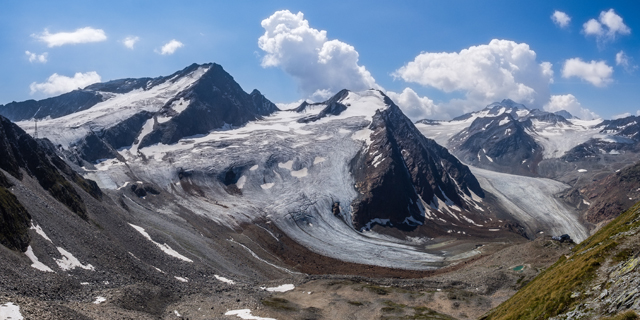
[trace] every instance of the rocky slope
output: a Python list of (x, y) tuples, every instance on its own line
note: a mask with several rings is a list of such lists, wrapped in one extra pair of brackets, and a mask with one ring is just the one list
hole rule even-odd
[(561, 258), (552, 266), (542, 273), (511, 298), (487, 315), (482, 319), (600, 319), (605, 317), (618, 315), (618, 319), (633, 319), (632, 315), (640, 311), (640, 292), (638, 288), (640, 277), (639, 271), (640, 257), (640, 205), (636, 204), (585, 241), (573, 248), (571, 254)]
[(640, 199), (640, 163), (636, 163), (623, 169), (615, 173), (610, 175), (603, 179), (592, 183), (581, 189), (580, 192), (589, 208), (585, 211), (585, 218), (590, 222), (596, 224), (609, 221), (628, 209)]

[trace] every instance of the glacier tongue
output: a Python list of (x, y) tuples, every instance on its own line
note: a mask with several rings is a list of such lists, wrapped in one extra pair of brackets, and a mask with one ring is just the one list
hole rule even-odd
[[(380, 92), (371, 90), (360, 93), (350, 92), (341, 102), (348, 108), (339, 114), (325, 117), (313, 122), (303, 123), (297, 121), (308, 114), (289, 111), (279, 111), (261, 120), (248, 122), (245, 126), (222, 131), (213, 131), (206, 135), (185, 138), (172, 145), (158, 144), (138, 149), (132, 148), (119, 151), (127, 165), (120, 160), (114, 159), (96, 164), (96, 171), (87, 171), (87, 177), (98, 180), (102, 187), (122, 186), (131, 181), (129, 171), (142, 180), (154, 183), (177, 196), (182, 206), (232, 228), (266, 216), (291, 238), (312, 251), (344, 261), (410, 269), (432, 269), (445, 265), (443, 253), (431, 253), (409, 242), (379, 235), (373, 232), (356, 232), (351, 224), (353, 211), (349, 204), (358, 196), (350, 170), (350, 162), (370, 141), (370, 125), (374, 115), (389, 108)], [(331, 209), (336, 202), (340, 204), (342, 218), (334, 216)], [(194, 193), (195, 187), (206, 196)], [(448, 254), (448, 260), (457, 258)]]

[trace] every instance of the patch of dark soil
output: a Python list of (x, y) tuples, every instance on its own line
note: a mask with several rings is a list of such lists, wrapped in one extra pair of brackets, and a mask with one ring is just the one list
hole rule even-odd
[(133, 285), (123, 288), (122, 296), (115, 301), (114, 304), (124, 309), (138, 311), (160, 316), (162, 315), (167, 306), (175, 302), (180, 298), (175, 295), (172, 290), (155, 286)]

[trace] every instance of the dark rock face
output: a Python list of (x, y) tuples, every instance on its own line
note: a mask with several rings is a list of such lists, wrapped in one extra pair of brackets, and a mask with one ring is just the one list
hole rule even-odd
[(3, 106), (0, 104), (0, 115), (4, 116), (12, 121), (20, 121), (34, 118), (41, 119), (49, 116), (55, 118), (87, 109), (104, 100), (100, 93), (89, 90), (74, 90), (74, 91), (50, 98), (38, 101), (34, 100), (29, 100), (22, 102), (12, 102)]
[(134, 143), (141, 131), (143, 126), (147, 120), (151, 119), (153, 114), (149, 112), (143, 111), (123, 121), (112, 127), (96, 132), (92, 132), (74, 145), (76, 153), (84, 160), (94, 163), (101, 159), (120, 158), (117, 149), (130, 146)]
[(219, 64), (212, 64), (207, 72), (193, 85), (189, 89), (182, 92), (166, 104), (159, 113), (170, 116), (176, 112), (170, 108), (174, 101), (182, 99), (188, 100), (189, 104), (184, 111), (174, 116), (168, 121), (164, 123), (156, 123), (152, 132), (143, 138), (140, 144), (140, 148), (158, 143), (171, 144), (185, 137), (201, 134), (206, 134), (214, 129), (219, 129), (228, 126), (240, 126), (250, 121), (259, 119), (278, 110), (278, 108), (255, 89), (251, 94), (247, 94)]
[(591, 184), (580, 190), (583, 197), (587, 199), (591, 204), (585, 214), (586, 221), (596, 224), (605, 221), (611, 220), (634, 205), (640, 197), (640, 161), (611, 175), (606, 178)]
[(2, 172), (0, 172), (0, 243), (8, 248), (13, 250), (26, 251), (30, 240), (28, 230), (30, 226), (31, 217), (27, 211), (9, 189), (11, 185)]
[(450, 141), (453, 152), (465, 162), (479, 167), (501, 171), (509, 173), (527, 175), (536, 175), (537, 164), (542, 158), (542, 149), (525, 130), (526, 126), (531, 126), (531, 120), (521, 122), (515, 119), (509, 114), (503, 114), (497, 117), (476, 118), (470, 127), (453, 136)]
[(568, 162), (576, 162), (591, 158), (597, 159), (599, 154), (608, 153), (622, 153), (627, 152), (640, 153), (640, 117), (634, 116), (612, 120), (605, 120), (598, 126), (603, 129), (599, 131), (604, 135), (608, 135), (607, 139), (591, 139), (569, 150), (561, 159)]
[[(343, 89), (333, 97), (327, 101), (321, 104), (326, 104), (327, 106), (316, 115), (311, 116), (303, 118), (298, 120), (298, 122), (303, 123), (307, 123), (316, 121), (325, 117), (329, 115), (338, 115), (347, 109), (347, 107), (338, 101), (344, 99), (348, 95), (349, 91), (345, 89)], [(314, 104), (309, 104), (305, 101), (297, 108), (295, 110), (300, 113), (305, 111), (306, 107)]]
[(352, 203), (353, 213), (353, 224), (356, 229), (360, 229), (373, 219), (388, 219), (394, 227), (411, 229), (424, 222), (424, 207), (420, 198), (429, 204), (436, 197), (445, 202), (449, 202), (469, 210), (467, 203), (462, 198), (462, 193), (471, 196), (470, 191), (483, 198), (484, 193), (475, 177), (466, 166), (461, 163), (443, 147), (439, 146), (435, 141), (425, 138), (410, 121), (390, 99), (385, 97), (385, 103), (389, 106), (385, 111), (377, 111), (369, 128), (374, 131), (371, 135), (372, 142), (370, 146), (360, 151), (351, 163), (351, 172), (356, 182), (356, 188), (360, 194)]
[[(0, 116), (0, 148), (3, 152), (3, 156), (0, 161), (0, 167), (16, 178), (22, 180), (22, 169), (38, 180), (41, 187), (46, 190), (56, 199), (78, 215), (86, 219), (86, 209), (84, 203), (72, 185), (60, 171), (72, 173), (72, 169), (47, 148), (39, 143), (17, 126), (5, 118)], [(97, 186), (85, 180), (76, 174), (72, 174), (70, 179), (79, 181), (88, 190), (96, 196), (102, 196), (96, 191)]]

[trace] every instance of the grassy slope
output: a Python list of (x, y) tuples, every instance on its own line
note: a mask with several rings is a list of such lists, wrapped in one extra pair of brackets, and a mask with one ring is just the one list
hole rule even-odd
[(596, 274), (597, 270), (607, 258), (614, 258), (621, 253), (616, 249), (620, 242), (624, 241), (624, 237), (614, 239), (614, 235), (640, 226), (640, 203), (638, 203), (587, 239), (572, 249), (573, 253), (569, 258), (562, 257), (552, 266), (547, 269), (513, 296), (488, 314), (482, 319), (545, 319), (570, 310), (570, 308), (580, 303), (582, 297), (571, 298), (572, 292), (584, 291)]

